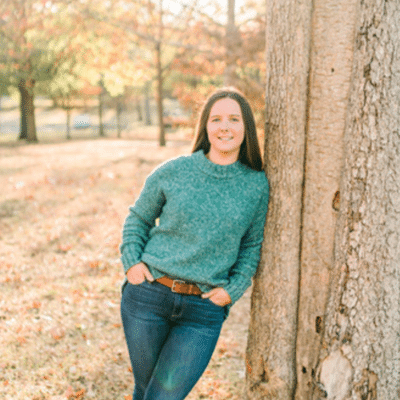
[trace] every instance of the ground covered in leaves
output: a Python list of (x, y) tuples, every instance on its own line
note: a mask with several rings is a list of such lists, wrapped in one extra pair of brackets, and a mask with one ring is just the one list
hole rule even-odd
[[(154, 141), (101, 139), (67, 142), (29, 145), (23, 144), (0, 144), (0, 398), (8, 400), (43, 400), (89, 399), (104, 400), (130, 399), (133, 382), (119, 314), (120, 288), (123, 276), (118, 249), (121, 238), (121, 228), (130, 205), (138, 194), (145, 178), (155, 166), (164, 160), (191, 151), (188, 143), (173, 143), (160, 149)], [(244, 355), (249, 314), (249, 292), (232, 309), (209, 367), (188, 398), (189, 400), (206, 399), (241, 399), (244, 385)]]

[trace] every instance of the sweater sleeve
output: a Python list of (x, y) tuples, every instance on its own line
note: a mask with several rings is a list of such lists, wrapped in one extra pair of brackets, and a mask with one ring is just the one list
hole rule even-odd
[(237, 260), (230, 271), (229, 283), (224, 288), (230, 296), (233, 304), (241, 297), (249, 286), (259, 264), (261, 248), (263, 240), (266, 215), (268, 209), (269, 191), (268, 181), (259, 202), (256, 213), (251, 224), (242, 239)]
[(121, 255), (121, 259), (125, 273), (134, 265), (140, 262), (143, 251), (149, 238), (150, 230), (155, 226), (155, 222), (161, 213), (162, 208), (165, 202), (165, 197), (162, 188), (163, 172), (159, 169), (151, 174), (147, 179), (139, 197), (133, 206), (129, 208), (129, 214), (126, 219), (123, 227), (122, 236), (122, 243), (120, 247)]

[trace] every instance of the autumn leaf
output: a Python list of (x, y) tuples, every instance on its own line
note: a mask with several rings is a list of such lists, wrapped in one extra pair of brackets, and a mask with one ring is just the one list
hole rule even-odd
[(18, 343), (21, 344), (21, 345), (26, 343), (27, 342), (26, 338), (22, 336), (18, 336), (17, 339)]
[(75, 394), (75, 399), (83, 399), (85, 393), (85, 389), (82, 389), (78, 391)]
[(99, 267), (100, 263), (100, 261), (96, 260), (92, 261), (91, 261), (89, 265), (90, 268), (93, 269), (97, 269)]
[(74, 390), (70, 385), (67, 390), (64, 394), (64, 398), (65, 397), (69, 400), (79, 399), (83, 399), (86, 391), (85, 389), (81, 389), (76, 392)]
[(41, 306), (41, 302), (37, 301), (33, 301), (31, 308), (34, 309), (39, 309)]

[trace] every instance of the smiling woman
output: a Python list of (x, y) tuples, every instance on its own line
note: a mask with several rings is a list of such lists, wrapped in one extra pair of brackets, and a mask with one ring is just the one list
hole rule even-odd
[(226, 98), (217, 101), (212, 107), (207, 124), (207, 131), (211, 147), (207, 158), (211, 161), (217, 164), (224, 165), (231, 164), (237, 160), (239, 155), (241, 145), (244, 139), (244, 125), (241, 110), (239, 105), (234, 99)]
[[(193, 151), (203, 150), (206, 155), (210, 157), (209, 153), (213, 154), (217, 152), (218, 146), (212, 146), (211, 141), (214, 141), (214, 132), (219, 127), (228, 131), (229, 135), (223, 134), (227, 137), (240, 137), (239, 132), (244, 128), (243, 137), (241, 141), (238, 158), (234, 157), (229, 161), (224, 157), (227, 164), (238, 159), (244, 164), (257, 171), (262, 171), (262, 162), (253, 113), (249, 103), (241, 92), (234, 88), (229, 87), (218, 90), (211, 95), (205, 103), (201, 112), (196, 131), (196, 136)], [(218, 120), (212, 120), (213, 115)], [(221, 131), (220, 137), (222, 140), (223, 136)], [(222, 124), (224, 119), (226, 124)], [(219, 152), (220, 156), (224, 154)]]
[(135, 381), (133, 400), (184, 400), (206, 368), (216, 345), (222, 325), (231, 307), (243, 294), (250, 285), (259, 261), (269, 194), (268, 182), (262, 168), (262, 164), (252, 111), (244, 96), (233, 88), (224, 88), (214, 93), (206, 102), (200, 115), (193, 154), (176, 158), (161, 165), (148, 177), (140, 195), (125, 221), (121, 248), (122, 260), (126, 277), (122, 293), (121, 314)]

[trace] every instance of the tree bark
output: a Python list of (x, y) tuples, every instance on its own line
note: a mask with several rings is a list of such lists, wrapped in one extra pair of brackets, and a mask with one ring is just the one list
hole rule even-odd
[(31, 77), (26, 79), (21, 79), (19, 83), (18, 88), (20, 92), (20, 104), (21, 120), (20, 133), (19, 140), (25, 140), (25, 139), (29, 142), (37, 142), (34, 106), (34, 89), (35, 81)]
[(248, 399), (323, 400), (392, 400), (400, 398), (400, 245), (400, 24), (400, 3), (393, 0), (282, 1), (270, 0), (267, 12), (267, 50), (266, 169), (271, 185), (271, 196), (261, 260), (254, 284), (247, 356), (247, 378), (246, 393)]
[(255, 281), (252, 297), (251, 319), (247, 352), (247, 383), (246, 394), (248, 399), (264, 399), (285, 400), (292, 399), (296, 382), (295, 346), (296, 340), (300, 256), (302, 209), (302, 190), (304, 182), (304, 164), (308, 74), (309, 69), (311, 2), (307, 0), (298, 1), (284, 0), (272, 0), (267, 3), (266, 44), (267, 73), (266, 114), (266, 139), (265, 148), (266, 170), (271, 186), (271, 193), (261, 261)]
[(327, 311), (327, 323), (317, 376), (318, 388), (314, 393), (313, 399), (321, 399), (321, 393), (328, 399), (345, 400), (349, 399), (390, 400), (400, 399), (400, 294), (400, 139), (399, 135), (400, 117), (400, 3), (395, 1), (364, 0), (359, 3), (351, 90), (345, 137), (345, 160), (341, 190), (340, 218), (337, 231), (334, 273), (332, 277), (331, 294)]
[(311, 26), (312, 33), (310, 59), (310, 70), (308, 88), (308, 101), (306, 135), (306, 145), (302, 215), (300, 285), (296, 351), (297, 377), (296, 400), (309, 400), (312, 391), (323, 329), (330, 278), (330, 272), (333, 262), (333, 245), (338, 212), (337, 202), (340, 197), (339, 189), (343, 155), (343, 142), (353, 55), (355, 23), (357, 7), (357, 0), (315, 0), (313, 4)]

